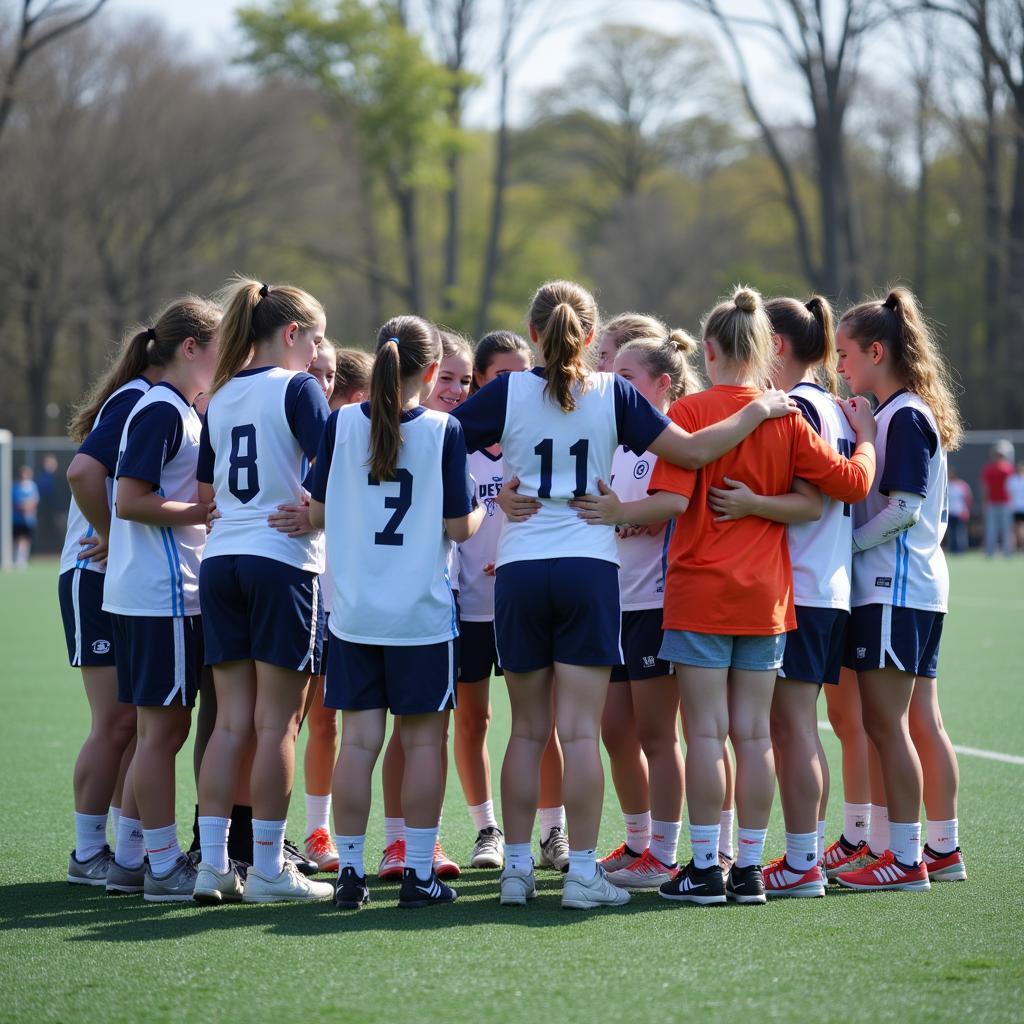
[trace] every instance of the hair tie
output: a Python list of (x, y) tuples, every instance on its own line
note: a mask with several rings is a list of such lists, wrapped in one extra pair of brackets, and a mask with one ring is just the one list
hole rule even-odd
[(154, 327), (149, 327), (146, 331), (147, 341), (156, 341), (156, 331)]
[(880, 304), (885, 308), (893, 312), (896, 312), (897, 304), (892, 293), (886, 297), (886, 299)]
[(259, 291), (259, 295), (260, 299), (266, 298), (269, 293), (270, 289), (270, 285), (263, 283)]
[(397, 346), (395, 347), (400, 347), (400, 338), (393, 336), (388, 338), (386, 343), (390, 343), (392, 342)]

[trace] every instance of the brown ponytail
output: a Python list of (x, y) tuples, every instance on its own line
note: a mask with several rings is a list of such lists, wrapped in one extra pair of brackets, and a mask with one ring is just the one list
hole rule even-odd
[(580, 286), (569, 281), (554, 281), (541, 286), (532, 300), (527, 320), (535, 332), (545, 361), (544, 374), (546, 381), (545, 393), (555, 401), (565, 413), (575, 410), (574, 388), (584, 391), (588, 380), (585, 355), (586, 342), (598, 324), (597, 307), (592, 295)]
[(836, 370), (837, 356), (835, 344), (833, 312), (828, 300), (815, 294), (805, 304), (794, 298), (778, 298), (770, 300), (765, 306), (773, 333), (789, 340), (795, 359), (803, 365), (817, 367), (822, 385), (833, 395), (839, 394), (839, 382)]
[(195, 296), (187, 296), (173, 302), (161, 313), (153, 327), (139, 330), (127, 338), (111, 365), (93, 386), (84, 400), (76, 409), (69, 427), (70, 438), (80, 443), (89, 433), (102, 406), (115, 391), (150, 368), (167, 366), (185, 338), (193, 337), (201, 346), (211, 342), (221, 320), (221, 310), (216, 304)]
[(374, 359), (369, 353), (361, 350), (348, 348), (337, 348), (337, 364), (335, 380), (335, 395), (346, 396), (356, 391), (364, 392), (368, 390)]
[(402, 383), (441, 359), (441, 340), (436, 326), (416, 316), (399, 316), (387, 321), (378, 331), (376, 351), (370, 378), (370, 457), (368, 463), (371, 478), (380, 481), (394, 479), (401, 450)]

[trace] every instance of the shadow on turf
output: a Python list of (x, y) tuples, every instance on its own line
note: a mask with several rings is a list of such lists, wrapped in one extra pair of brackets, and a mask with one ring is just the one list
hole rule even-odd
[[(285, 936), (312, 936), (373, 931), (417, 931), (499, 924), (514, 927), (532, 928), (580, 924), (610, 912), (630, 916), (657, 913), (751, 913), (751, 907), (700, 908), (660, 899), (656, 893), (636, 893), (628, 906), (612, 911), (563, 911), (560, 905), (561, 879), (553, 875), (538, 875), (538, 897), (526, 907), (501, 907), (497, 901), (498, 871), (466, 874), (455, 883), (461, 899), (452, 907), (408, 911), (397, 908), (398, 885), (371, 884), (371, 905), (358, 912), (341, 912), (330, 901), (309, 905), (236, 905), (202, 908), (189, 904), (147, 904), (139, 897), (107, 897), (99, 890), (72, 886), (60, 881), (0, 886), (0, 930), (74, 929), (67, 942), (134, 942), (152, 940), (175, 940), (238, 927), (258, 927)], [(830, 889), (829, 899), (853, 892), (841, 889)]]

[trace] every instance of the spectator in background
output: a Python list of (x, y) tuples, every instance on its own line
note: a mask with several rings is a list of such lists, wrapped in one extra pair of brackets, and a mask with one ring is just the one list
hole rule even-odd
[(985, 554), (991, 557), (1000, 545), (1007, 556), (1013, 552), (1012, 512), (1008, 487), (1008, 480), (1014, 476), (1013, 455), (1013, 445), (1007, 440), (1001, 440), (993, 447), (990, 459), (982, 469), (982, 478), (985, 512)]
[(949, 519), (948, 546), (950, 553), (959, 553), (967, 551), (969, 547), (969, 535), (968, 528), (973, 500), (973, 495), (969, 484), (959, 476), (951, 466), (948, 471), (948, 515)]
[(1017, 551), (1024, 551), (1024, 462), (1017, 465), (1016, 471), (1007, 482), (1007, 486), (1013, 518)]
[(33, 479), (33, 469), (24, 464), (18, 471), (18, 477), (12, 486), (12, 534), (14, 542), (14, 563), (17, 569), (25, 569), (28, 564), (32, 538), (37, 524), (37, 513), (39, 501), (39, 490)]
[(41, 469), (34, 475), (39, 494), (39, 503), (38, 516), (39, 528), (38, 543), (42, 545), (52, 544), (56, 533), (58, 532), (56, 519), (59, 512), (57, 485), (58, 460), (55, 454), (49, 452), (41, 459)]

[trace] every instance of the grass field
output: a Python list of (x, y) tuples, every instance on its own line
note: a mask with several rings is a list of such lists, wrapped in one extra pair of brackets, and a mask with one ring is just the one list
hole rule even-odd
[[(961, 832), (970, 881), (935, 886), (929, 895), (831, 892), (825, 900), (797, 900), (761, 907), (692, 908), (640, 894), (622, 911), (567, 913), (559, 908), (560, 877), (544, 873), (539, 898), (526, 909), (498, 907), (495, 872), (466, 872), (455, 908), (414, 912), (396, 910), (397, 887), (375, 885), (370, 909), (342, 916), (332, 905), (199, 908), (145, 904), (138, 898), (115, 899), (64, 883), (67, 855), (72, 844), (70, 775), (88, 719), (78, 673), (67, 667), (57, 608), (55, 565), (43, 563), (26, 574), (0, 576), (0, 777), (4, 782), (0, 814), (0, 1021), (331, 1020), (359, 1022), (592, 1021), (762, 1020), (881, 1021), (1020, 1021), (1024, 1016), (1024, 894), (1011, 872), (1024, 839), (1024, 765), (962, 756)], [(953, 599), (944, 641), (940, 684), (946, 722), (955, 744), (1023, 756), (1024, 560), (986, 562), (973, 555), (953, 563)], [(445, 813), (444, 839), (448, 852), (464, 860), (474, 837), (453, 770)], [(183, 837), (192, 816), (191, 758), (181, 756), (177, 807)], [(492, 756), (500, 764), (509, 717), (502, 687), (496, 685)], [(611, 787), (607, 787), (602, 848), (618, 843), (621, 821)], [(381, 848), (380, 804), (370, 826), (369, 857)], [(766, 852), (775, 856), (782, 844), (777, 812)], [(290, 836), (302, 836), (301, 779)], [(841, 793), (830, 812), (830, 840), (841, 826)], [(838, 769), (838, 744), (825, 733), (826, 750)]]

